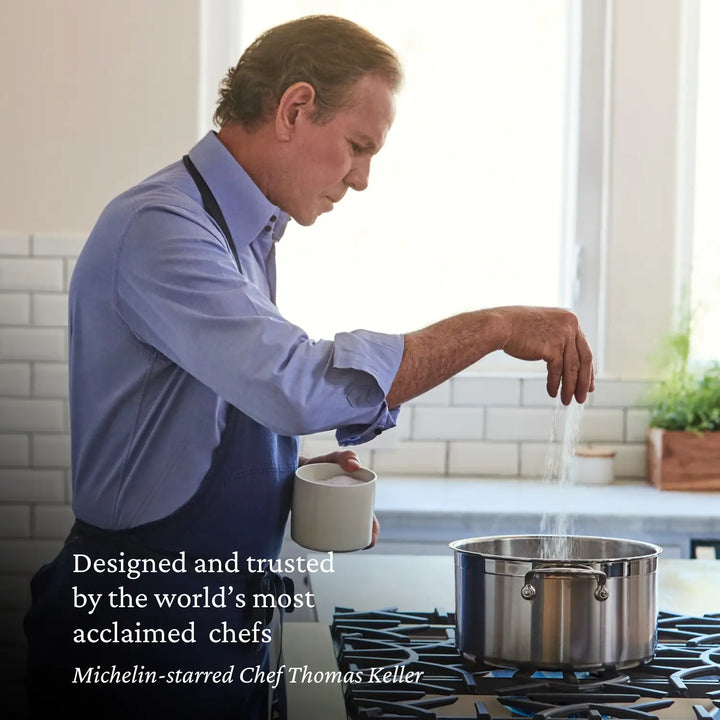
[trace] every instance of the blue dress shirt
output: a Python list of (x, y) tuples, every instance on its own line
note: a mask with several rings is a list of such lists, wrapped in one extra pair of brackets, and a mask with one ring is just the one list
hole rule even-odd
[(210, 464), (213, 449), (218, 445), (228, 403), (280, 435), (304, 435), (335, 428), (339, 445), (360, 444), (395, 424), (398, 409), (390, 410), (384, 400), (401, 362), (404, 337), (361, 330), (337, 334), (333, 340), (310, 339), (302, 329), (285, 320), (274, 303), (275, 284), (274, 245), (283, 233), (289, 218), (265, 197), (212, 131), (188, 152), (216, 198), (235, 241), (243, 274), (239, 273), (222, 232), (203, 209), (197, 188), (179, 160), (112, 200), (100, 216), (79, 257), (71, 281), (69, 303), (69, 348), (73, 500), (75, 515), (86, 522), (108, 529), (128, 528), (170, 515), (194, 494)]

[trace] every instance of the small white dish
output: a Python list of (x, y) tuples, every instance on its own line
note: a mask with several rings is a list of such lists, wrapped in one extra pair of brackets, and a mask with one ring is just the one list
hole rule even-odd
[(575, 484), (611, 484), (614, 479), (614, 463), (615, 451), (611, 449), (599, 447), (595, 448), (579, 448), (574, 451), (570, 464), (569, 473), (570, 481)]
[[(291, 538), (298, 544), (311, 550), (344, 552), (364, 549), (371, 544), (373, 521), (376, 473), (366, 467), (352, 472), (346, 472), (336, 463), (311, 463), (298, 468), (294, 481), (291, 515)], [(353, 484), (332, 484), (332, 479), (339, 476), (347, 476), (361, 482)]]

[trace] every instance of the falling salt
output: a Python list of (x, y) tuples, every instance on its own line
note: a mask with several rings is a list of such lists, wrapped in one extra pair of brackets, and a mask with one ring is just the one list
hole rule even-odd
[[(565, 487), (572, 484), (572, 477), (570, 471), (571, 462), (581, 429), (583, 405), (573, 402), (563, 411), (564, 425), (561, 446), (557, 447), (559, 434), (558, 429), (561, 405), (559, 395), (553, 413), (551, 432), (542, 483)], [(574, 532), (575, 518), (567, 513), (545, 513), (541, 522), (541, 533), (544, 537), (542, 541), (541, 557), (545, 559), (572, 559), (573, 555), (570, 538)]]

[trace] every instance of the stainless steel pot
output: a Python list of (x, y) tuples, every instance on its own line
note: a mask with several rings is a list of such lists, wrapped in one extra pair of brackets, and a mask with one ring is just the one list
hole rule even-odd
[(581, 536), (519, 535), (470, 538), (450, 543), (455, 559), (456, 644), (459, 651), (472, 660), (496, 666), (535, 669), (583, 670), (630, 667), (653, 659), (657, 643), (657, 559), (662, 549), (655, 545), (631, 540)]

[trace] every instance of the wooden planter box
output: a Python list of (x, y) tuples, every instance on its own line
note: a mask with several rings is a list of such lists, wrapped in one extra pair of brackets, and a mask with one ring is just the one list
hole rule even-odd
[(648, 480), (657, 487), (664, 490), (720, 490), (720, 432), (707, 432), (699, 436), (693, 433), (684, 431), (669, 431), (657, 428), (648, 429), (646, 457)]

